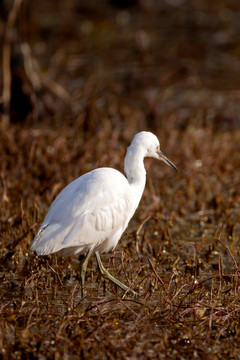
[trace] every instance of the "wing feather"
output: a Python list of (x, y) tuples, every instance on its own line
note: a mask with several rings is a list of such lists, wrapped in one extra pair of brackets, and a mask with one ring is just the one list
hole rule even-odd
[(128, 181), (121, 173), (116, 170), (108, 168), (100, 168), (87, 173), (71, 183), (59, 194), (50, 207), (44, 221), (35, 237), (31, 248), (41, 255), (45, 255), (55, 252), (63, 251), (68, 248), (68, 254), (71, 247), (76, 252), (77, 248), (79, 253), (86, 252), (87, 250), (96, 248), (106, 240), (110, 241), (114, 234), (118, 234), (117, 242), (125, 229), (132, 215), (132, 195)]
[(129, 216), (131, 208), (131, 197), (123, 193), (122, 196), (118, 196), (114, 201), (109, 204), (108, 203), (100, 208), (95, 210), (92, 214), (92, 217), (95, 218), (95, 226), (96, 230), (101, 231), (105, 231), (112, 230), (120, 226), (126, 222)]

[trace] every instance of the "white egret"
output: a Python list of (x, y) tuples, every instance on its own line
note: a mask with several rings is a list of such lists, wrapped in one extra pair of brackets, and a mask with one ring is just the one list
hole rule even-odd
[(111, 275), (104, 267), (99, 254), (114, 250), (122, 234), (127, 227), (129, 222), (138, 206), (144, 190), (146, 181), (146, 173), (143, 161), (145, 157), (152, 157), (163, 161), (177, 170), (176, 166), (161, 152), (159, 142), (156, 136), (150, 132), (143, 131), (136, 134), (130, 146), (128, 147), (124, 162), (124, 169), (126, 177), (116, 169), (104, 167), (93, 170), (79, 177), (64, 188), (52, 203), (46, 216), (33, 241), (31, 249), (36, 251), (38, 255), (45, 255), (56, 253), (63, 255), (76, 255), (85, 254), (85, 258), (81, 265), (81, 283), (83, 292), (86, 269), (90, 255), (95, 253), (101, 275), (110, 280), (125, 291), (129, 290), (135, 295), (137, 294)]

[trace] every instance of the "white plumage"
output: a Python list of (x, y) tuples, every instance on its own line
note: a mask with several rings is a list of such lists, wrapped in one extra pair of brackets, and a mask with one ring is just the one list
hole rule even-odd
[(177, 170), (174, 164), (170, 162), (160, 150), (160, 145), (156, 136), (149, 132), (141, 132), (136, 134), (131, 144), (128, 148), (124, 163), (124, 169), (127, 177), (115, 169), (109, 168), (99, 168), (84, 174), (64, 188), (52, 203), (46, 216), (32, 243), (31, 249), (36, 251), (38, 255), (45, 255), (58, 252), (62, 255), (69, 255), (86, 254), (86, 258), (82, 265), (81, 273), (82, 287), (83, 288), (86, 269), (88, 260), (91, 254), (95, 252), (101, 274), (108, 278), (126, 291), (129, 288), (111, 276), (103, 266), (101, 262), (99, 253), (112, 251), (115, 248), (122, 234), (126, 228), (136, 209), (142, 196), (146, 180), (146, 173), (143, 161), (145, 157), (153, 157), (162, 160)]
[(45, 255), (61, 251), (62, 254), (73, 255), (84, 253), (91, 249), (106, 252), (114, 249), (117, 243), (116, 234), (120, 236), (125, 229), (133, 211), (133, 204), (134, 200), (132, 195), (129, 191), (129, 184), (126, 178), (118, 171), (110, 168), (99, 168), (83, 175), (65, 187), (53, 202), (35, 238), (32, 248), (40, 255)]

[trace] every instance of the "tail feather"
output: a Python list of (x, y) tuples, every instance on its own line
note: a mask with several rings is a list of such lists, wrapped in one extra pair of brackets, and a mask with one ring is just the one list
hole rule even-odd
[(46, 255), (60, 251), (63, 248), (62, 243), (62, 239), (63, 241), (65, 235), (69, 232), (69, 228), (62, 229), (62, 226), (59, 224), (45, 224), (40, 228), (33, 241), (31, 248), (31, 250), (35, 251), (39, 255)]

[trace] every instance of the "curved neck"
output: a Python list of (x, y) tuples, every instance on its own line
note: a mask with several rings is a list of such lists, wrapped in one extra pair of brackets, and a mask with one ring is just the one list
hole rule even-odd
[(124, 170), (127, 177), (129, 183), (131, 187), (136, 200), (136, 207), (137, 207), (140, 200), (145, 187), (146, 179), (146, 171), (145, 169), (143, 159), (144, 161), (144, 154), (138, 151), (133, 151), (130, 146), (127, 150), (127, 153), (125, 157), (124, 164)]

